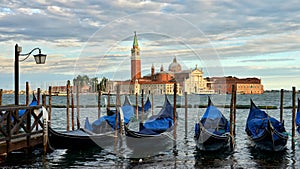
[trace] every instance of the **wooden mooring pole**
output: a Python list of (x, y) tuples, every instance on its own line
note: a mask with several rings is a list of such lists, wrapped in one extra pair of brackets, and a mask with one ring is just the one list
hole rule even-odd
[(142, 118), (141, 120), (143, 123), (144, 119), (144, 89), (142, 89), (141, 99), (142, 109)]
[[(118, 111), (117, 102), (118, 104), (117, 100), (118, 96), (118, 86), (117, 88), (117, 95), (115, 107), (116, 111), (115, 124), (114, 128), (115, 130), (115, 137), (117, 137), (118, 133), (118, 126), (119, 120), (118, 113), (119, 115)], [(116, 143), (116, 138), (115, 141)]]
[(284, 95), (284, 91), (285, 90), (281, 89), (280, 96), (280, 122), (283, 123), (283, 103)]
[(175, 81), (174, 86), (173, 92), (174, 94), (173, 111), (174, 124), (173, 135), (173, 146), (174, 150), (176, 149), (176, 145), (178, 144), (176, 144), (177, 134), (177, 120), (176, 113), (177, 115), (176, 110), (176, 102), (177, 88), (177, 84)]
[(231, 141), (230, 145), (231, 149), (233, 149), (235, 144), (235, 142), (233, 136), (235, 136), (236, 120), (236, 90), (235, 85), (232, 85), (231, 101), (230, 106), (230, 134), (232, 137), (231, 136)]
[[(31, 114), (29, 113), (27, 113), (26, 118), (26, 130), (29, 131), (30, 131), (31, 127)], [(29, 106), (30, 102), (29, 104), (29, 82), (26, 81), (26, 87), (25, 92), (26, 96), (26, 100), (25, 102), (26, 106)], [(27, 154), (31, 151), (30, 146), (30, 134), (27, 134), (26, 137), (26, 147), (25, 151)]]
[(149, 97), (149, 100), (151, 95), (151, 106), (152, 116), (153, 114), (153, 95), (151, 94), (151, 90), (149, 90), (148, 92), (148, 96), (147, 100)]
[(120, 93), (120, 85), (117, 85), (117, 89), (116, 102), (116, 107), (120, 107), (121, 106)]
[(98, 120), (101, 116), (101, 91), (99, 88), (98, 93)]
[[(6, 140), (6, 146), (7, 144), (6, 148), (6, 152), (9, 152), (11, 147), (11, 142), (12, 136), (11, 131), (11, 127), (6, 127), (6, 132), (8, 135), (7, 139)], [(8, 113), (8, 117), (6, 121), (7, 126), (11, 126), (12, 124), (12, 119), (11, 121), (12, 113), (14, 112), (9, 111)]]
[(74, 97), (73, 90), (71, 90), (71, 114), (72, 128), (73, 132), (75, 128), (74, 125)]
[(234, 127), (233, 128), (233, 133), (235, 137), (236, 133), (236, 87), (234, 87), (233, 100), (233, 123)]
[(188, 103), (187, 92), (184, 92), (185, 100), (185, 137), (187, 137), (188, 123)]
[(120, 121), (119, 122), (119, 117), (118, 108), (121, 109), (120, 93), (120, 85), (117, 85), (117, 93), (116, 97), (117, 95), (116, 102), (116, 126), (115, 130), (117, 131), (118, 127), (118, 124), (121, 124), (119, 125), (120, 127), (119, 131), (121, 135), (123, 130), (122, 127), (122, 122), (120, 117)]
[[(3, 93), (3, 89), (0, 89), (0, 106), (2, 106), (2, 99)], [(0, 111), (0, 113), (1, 113), (1, 112)]]
[[(31, 113), (27, 113), (26, 122), (26, 129), (27, 131), (31, 131)], [(31, 138), (30, 134), (27, 134), (26, 137), (26, 147), (27, 147), (25, 151), (27, 153), (29, 153), (31, 151), (30, 144), (30, 136)], [(26, 106), (29, 106), (30, 102), (29, 104), (29, 82), (26, 82)]]
[[(41, 96), (41, 92), (40, 88), (37, 88), (37, 105), (40, 105), (40, 101), (41, 99), (40, 94)], [(38, 124), (36, 124), (36, 131), (38, 131)]]
[(110, 103), (110, 91), (108, 91), (107, 100), (107, 115), (109, 115)]
[(49, 86), (48, 91), (49, 96), (48, 105), (48, 116), (49, 126), (51, 126), (51, 122), (50, 124), (51, 120), (52, 106), (52, 88), (53, 87)]
[(79, 94), (79, 87), (77, 83), (76, 84), (76, 99), (77, 113), (77, 119), (76, 117), (77, 121), (77, 128), (80, 129), (80, 109)]
[(138, 114), (138, 93), (135, 94), (136, 102), (136, 119), (138, 120), (139, 119)]
[(29, 82), (26, 82), (26, 91), (25, 89), (26, 97), (26, 106), (30, 105), (29, 104)]
[(174, 104), (173, 111), (174, 123), (175, 127), (177, 122), (176, 111), (176, 102), (177, 88), (177, 84), (175, 81), (174, 86), (174, 91), (173, 89), (174, 95), (174, 101), (173, 106)]
[(67, 92), (66, 90), (67, 94), (67, 100), (66, 105), (67, 103), (66, 108), (66, 118), (67, 122), (65, 123), (67, 123), (66, 130), (69, 131), (70, 129), (70, 111), (69, 113), (70, 109), (69, 111), (70, 103), (70, 82), (68, 79), (66, 87)]
[[(0, 106), (2, 106), (2, 99), (3, 93), (3, 89), (0, 89)], [(0, 111), (0, 116), (2, 116), (2, 111)], [(0, 157), (1, 159), (1, 155), (0, 153)]]
[(42, 106), (46, 107), (46, 95), (44, 93), (42, 96)]
[(296, 148), (295, 147), (295, 140), (294, 142), (295, 136), (295, 131), (296, 125), (295, 121), (296, 117), (296, 88), (294, 87), (292, 87), (292, 149)]
[(233, 112), (234, 106), (234, 95), (233, 97), (234, 93), (234, 85), (232, 85), (231, 101), (230, 106), (230, 135), (233, 136), (234, 135), (233, 130), (234, 126), (233, 128), (234, 124), (233, 126), (234, 117), (233, 113), (235, 112)]
[[(3, 93), (3, 89), (0, 89), (0, 106), (2, 106), (2, 99)], [(2, 116), (2, 111), (0, 111), (0, 116)], [(1, 155), (0, 153), (0, 157), (1, 159)]]
[(152, 116), (154, 115), (154, 96), (152, 92), (151, 96), (152, 100), (151, 98), (151, 104)]
[(37, 104), (40, 105), (40, 101), (41, 97), (40, 98), (41, 92), (40, 88), (37, 88)]
[[(44, 121), (43, 124), (44, 129), (43, 130), (43, 150), (44, 154), (46, 154), (48, 150), (48, 126), (47, 121)], [(42, 96), (42, 106), (46, 108), (46, 96), (44, 93)]]

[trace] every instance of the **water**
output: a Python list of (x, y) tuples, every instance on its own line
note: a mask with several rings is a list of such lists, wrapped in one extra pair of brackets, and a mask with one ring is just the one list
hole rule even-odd
[[(188, 103), (193, 107), (188, 109), (188, 126), (187, 137), (185, 137), (184, 118), (184, 108), (178, 108), (177, 110), (179, 117), (177, 131), (177, 136), (174, 148), (151, 157), (146, 158), (141, 161), (137, 159), (126, 158), (126, 148), (119, 149), (117, 152), (111, 149), (91, 149), (79, 151), (56, 150), (43, 156), (41, 149), (35, 149), (31, 155), (25, 155), (22, 153), (14, 153), (10, 155), (6, 162), (0, 164), (1, 167), (41, 168), (83, 168), (81, 167), (90, 168), (298, 168), (300, 165), (300, 155), (299, 134), (296, 138), (296, 145), (293, 151), (291, 147), (291, 136), (289, 139), (286, 150), (282, 152), (274, 153), (261, 152), (252, 148), (244, 130), (246, 120), (249, 110), (247, 109), (237, 109), (237, 113), (235, 145), (234, 152), (201, 153), (196, 150), (193, 138), (194, 132), (194, 123), (204, 114), (205, 108), (193, 108), (195, 104), (207, 105), (207, 96), (203, 96), (189, 95)], [(256, 105), (270, 105), (279, 107), (280, 103), (280, 92), (271, 92), (260, 95), (237, 95), (237, 105), (250, 105), (249, 99), (252, 98)], [(80, 108), (81, 125), (83, 125), (85, 117), (89, 117), (90, 121), (94, 121), (97, 116), (97, 108), (89, 105), (97, 105), (96, 95), (80, 95), (80, 103), (86, 107)], [(66, 129), (66, 108), (53, 108), (52, 113), (52, 127), (58, 130)], [(230, 95), (215, 95), (210, 97), (216, 105), (230, 105)], [(291, 133), (291, 121), (292, 109), (286, 107), (284, 114), (285, 125), (287, 132)], [(284, 106), (288, 107), (292, 106), (292, 96), (291, 92), (286, 92), (284, 98)], [(66, 104), (65, 97), (53, 97), (53, 104)], [(159, 96), (154, 96), (154, 106), (162, 106), (163, 102), (163, 97)], [(279, 119), (279, 109), (266, 110), (272, 116)], [(13, 96), (9, 95), (4, 95), (4, 104), (12, 104)], [(177, 97), (177, 104), (184, 104), (184, 97)], [(222, 109), (225, 115), (229, 120), (229, 109)], [(134, 97), (130, 97), (131, 103), (135, 102)], [(169, 96), (170, 102), (173, 103), (173, 97)], [(156, 107), (154, 112), (158, 112), (161, 109)], [(20, 96), (20, 101), (24, 101), (24, 96)]]

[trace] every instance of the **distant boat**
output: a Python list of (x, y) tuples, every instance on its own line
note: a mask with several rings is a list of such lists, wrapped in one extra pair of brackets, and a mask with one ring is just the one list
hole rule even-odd
[(297, 114), (296, 115), (296, 124), (298, 133), (300, 134), (300, 98), (298, 98)]
[(208, 106), (204, 114), (201, 119), (195, 126), (195, 134), (194, 138), (196, 143), (197, 148), (202, 151), (216, 151), (221, 149), (225, 150), (227, 148), (233, 147), (233, 136), (230, 135), (230, 123), (216, 106), (214, 106), (210, 98), (208, 98)]
[(59, 93), (55, 96), (67, 96), (67, 93)]
[(198, 92), (193, 92), (190, 94), (199, 95), (210, 95), (215, 94), (217, 93), (213, 90), (202, 90)]
[[(52, 91), (51, 96), (67, 96), (67, 93), (65, 92), (53, 92)], [(47, 92), (46, 96), (50, 96), (49, 92), (48, 94)]]
[(118, 95), (116, 93), (106, 92), (102, 92), (102, 95), (107, 95), (114, 96)]
[(269, 116), (266, 112), (261, 110), (254, 104), (252, 100), (251, 101), (250, 111), (249, 113), (246, 124), (246, 128), (245, 130), (247, 134), (250, 138), (255, 148), (268, 151), (281, 151), (285, 149), (287, 143), (288, 137), (288, 135), (285, 129), (284, 124), (280, 122), (274, 118)]

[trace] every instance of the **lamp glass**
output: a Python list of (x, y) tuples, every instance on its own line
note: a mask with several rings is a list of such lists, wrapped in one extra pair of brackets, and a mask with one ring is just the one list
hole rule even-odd
[(38, 55), (34, 55), (34, 57), (37, 65), (38, 64), (44, 64), (46, 59), (46, 56), (48, 55), (42, 54), (36, 54)]

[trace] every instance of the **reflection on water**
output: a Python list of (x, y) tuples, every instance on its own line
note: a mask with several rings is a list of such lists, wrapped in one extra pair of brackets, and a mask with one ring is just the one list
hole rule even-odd
[(288, 159), (288, 154), (287, 149), (283, 150), (285, 151), (275, 152), (270, 153), (270, 152), (258, 150), (251, 147), (249, 147), (249, 150), (253, 159), (254, 162), (256, 162), (257, 166), (261, 168), (271, 167), (274, 168), (286, 168), (286, 165), (287, 167), (289, 162)]
[(216, 168), (220, 168), (224, 167), (233, 166), (235, 162), (234, 163), (234, 159), (232, 159), (232, 156), (229, 156), (233, 153), (230, 151), (223, 150), (225, 151), (223, 152), (207, 152), (199, 151), (197, 148), (194, 153), (195, 153), (195, 167), (203, 167), (203, 166)]
[[(79, 168), (83, 167), (88, 168), (296, 168), (300, 167), (300, 154), (299, 135), (297, 135), (295, 150), (291, 149), (291, 139), (290, 137), (285, 151), (275, 153), (263, 152), (252, 148), (245, 132), (245, 124), (249, 110), (245, 109), (237, 109), (237, 119), (236, 128), (235, 147), (232, 152), (215, 152), (213, 153), (201, 152), (197, 150), (193, 139), (194, 131), (194, 123), (204, 114), (205, 108), (197, 108), (193, 106), (197, 104), (207, 105), (207, 96), (201, 96), (189, 95), (188, 102), (193, 107), (188, 109), (188, 126), (187, 137), (185, 137), (184, 118), (184, 109), (178, 108), (177, 111), (179, 116), (176, 137), (176, 141), (170, 144), (174, 147), (154, 156), (141, 159), (132, 159), (126, 155), (132, 151), (123, 143), (117, 145), (119, 146), (109, 149), (104, 149), (96, 148), (79, 151), (56, 150), (43, 156), (42, 149), (34, 150), (33, 154), (27, 155), (20, 153), (15, 153), (11, 154), (5, 163), (0, 164), (0, 167), (40, 168), (71, 168), (69, 167)], [(280, 92), (266, 93), (262, 95), (237, 95), (237, 105), (250, 105), (249, 99), (252, 98), (258, 106), (265, 105), (271, 105), (279, 107), (280, 101)], [(66, 109), (52, 108), (52, 127), (56, 129), (66, 130)], [(80, 109), (81, 124), (83, 124), (86, 116), (92, 121), (96, 120), (97, 116), (97, 107)], [(210, 97), (216, 105), (230, 105), (230, 95), (214, 95)], [(81, 105), (97, 105), (96, 95), (85, 95), (80, 98)], [(287, 132), (291, 134), (291, 109), (284, 109), (284, 119)], [(154, 96), (155, 113), (161, 109), (155, 106), (162, 106), (163, 102), (163, 97), (159, 96)], [(291, 100), (291, 93), (285, 93), (284, 104), (285, 107), (292, 105)], [(66, 99), (63, 97), (53, 97), (53, 104), (65, 104)], [(279, 118), (279, 109), (266, 110), (272, 117)], [(184, 97), (178, 97), (178, 104), (184, 104)], [(229, 109), (223, 109), (225, 117), (229, 118)], [(169, 96), (171, 104), (174, 97)], [(133, 95), (130, 100), (135, 103)], [(6, 95), (2, 100), (7, 100)]]

